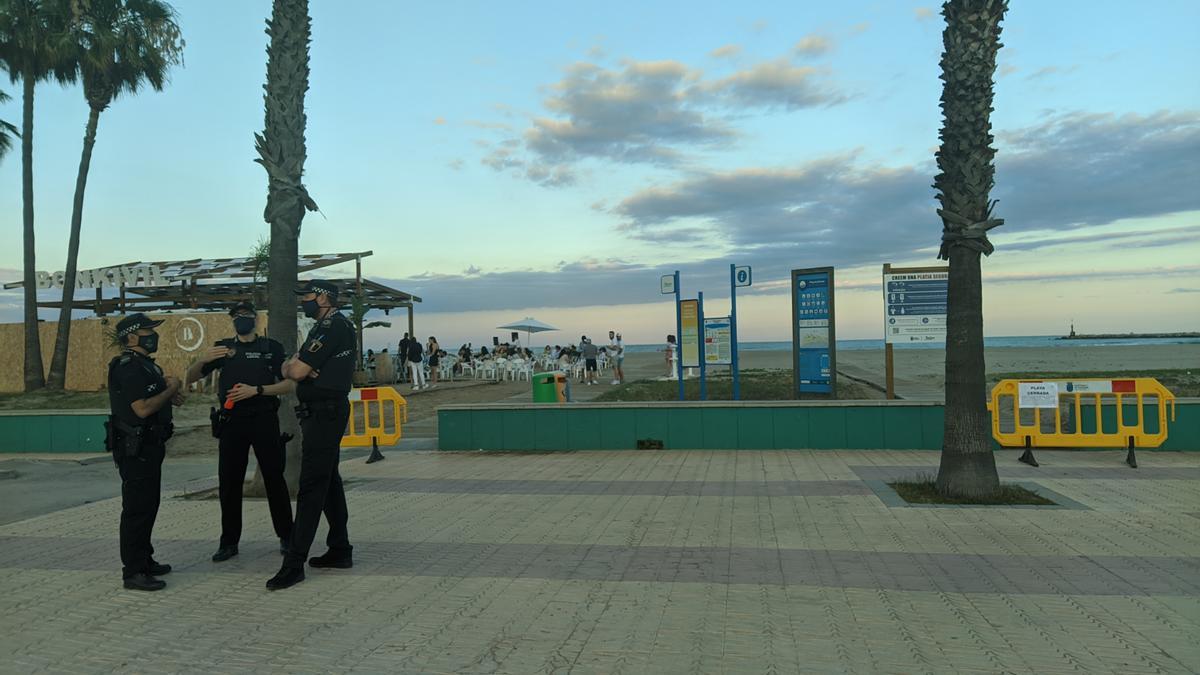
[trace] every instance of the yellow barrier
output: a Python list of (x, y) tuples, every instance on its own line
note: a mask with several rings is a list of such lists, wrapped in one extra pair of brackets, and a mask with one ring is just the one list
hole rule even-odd
[(391, 387), (353, 388), (348, 396), (351, 406), (347, 429), (341, 441), (341, 446), (361, 447), (372, 446), (372, 455), (366, 460), (370, 463), (383, 458), (378, 449), (379, 445), (394, 445), (402, 437), (402, 424), (407, 422), (407, 401)]
[[(1127, 463), (1136, 469), (1134, 449), (1159, 447), (1168, 437), (1167, 406), (1171, 411), (1170, 421), (1175, 419), (1175, 396), (1154, 378), (1084, 378), (1071, 380), (1003, 380), (994, 387), (987, 405), (991, 413), (993, 438), (1003, 447), (1025, 447), (1021, 461), (1037, 466), (1031, 451), (1033, 447), (1051, 448), (1098, 447), (1128, 448)], [(1155, 405), (1155, 415), (1147, 416), (1146, 405)]]

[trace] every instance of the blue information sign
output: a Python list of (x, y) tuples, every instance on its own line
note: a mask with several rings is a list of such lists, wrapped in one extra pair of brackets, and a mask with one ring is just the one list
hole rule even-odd
[(835, 353), (833, 277), (833, 268), (826, 267), (804, 270), (792, 270), (794, 333), (794, 375), (797, 394), (814, 393), (833, 394), (836, 376)]
[(885, 265), (884, 274), (885, 340), (889, 345), (896, 343), (944, 342), (948, 299), (948, 268), (893, 268)]

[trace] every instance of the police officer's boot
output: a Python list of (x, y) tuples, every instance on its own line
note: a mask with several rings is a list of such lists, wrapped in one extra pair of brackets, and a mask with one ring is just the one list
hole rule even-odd
[(266, 582), (266, 588), (271, 591), (285, 589), (303, 581), (306, 577), (302, 568), (283, 566), (277, 574)]
[(125, 589), (145, 591), (157, 591), (165, 588), (166, 584), (164, 581), (155, 578), (146, 573), (138, 573), (124, 579), (123, 584)]
[(239, 551), (236, 545), (230, 546), (220, 546), (216, 553), (213, 554), (211, 558), (213, 562), (223, 562), (237, 555)]

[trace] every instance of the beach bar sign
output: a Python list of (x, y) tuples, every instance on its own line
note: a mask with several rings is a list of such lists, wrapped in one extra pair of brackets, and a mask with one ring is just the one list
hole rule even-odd
[[(116, 288), (134, 286), (168, 286), (168, 280), (163, 276), (161, 268), (156, 265), (137, 265), (135, 266), (122, 266), (79, 271), (76, 275), (74, 287), (78, 289), (98, 289), (106, 286)], [(36, 276), (38, 289), (63, 288), (65, 281), (64, 271), (52, 272), (37, 271)]]
[(680, 301), (681, 334), (680, 338), (681, 350), (681, 365), (685, 368), (700, 367), (700, 344), (699, 305), (698, 300), (694, 299)]
[(946, 342), (946, 320), (948, 296), (948, 268), (906, 269), (885, 267), (883, 278), (885, 307), (885, 343), (891, 344)]

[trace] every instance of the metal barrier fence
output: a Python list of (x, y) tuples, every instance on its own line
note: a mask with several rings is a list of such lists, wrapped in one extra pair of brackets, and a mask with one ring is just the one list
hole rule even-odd
[(394, 445), (402, 437), (402, 425), (407, 422), (407, 402), (393, 387), (366, 387), (352, 389), (348, 397), (351, 405), (347, 429), (341, 441), (341, 446), (361, 447), (372, 446), (372, 452), (366, 463), (371, 463), (384, 458), (378, 449), (379, 445)]
[(1025, 447), (1021, 461), (1037, 466), (1031, 448), (1065, 448), (1078, 447), (1101, 448), (1128, 448), (1126, 463), (1136, 469), (1135, 448), (1154, 448), (1166, 441), (1168, 432), (1167, 408), (1170, 407), (1170, 422), (1175, 420), (1175, 396), (1154, 378), (1132, 378), (1110, 379), (1088, 378), (1072, 380), (1003, 380), (992, 390), (988, 405), (991, 415), (993, 437), (1002, 447)]

